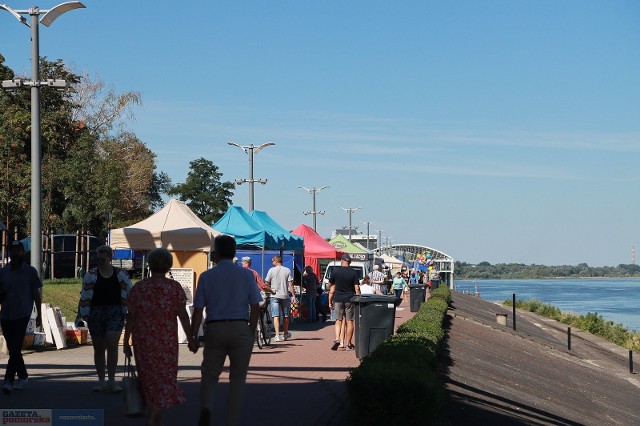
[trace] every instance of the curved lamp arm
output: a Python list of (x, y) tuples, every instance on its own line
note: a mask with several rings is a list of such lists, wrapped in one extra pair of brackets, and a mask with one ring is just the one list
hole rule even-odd
[(69, 11), (80, 8), (85, 8), (85, 5), (78, 1), (70, 1), (55, 6), (51, 9), (46, 12), (40, 20), (41, 23), (46, 26), (49, 27), (53, 22), (56, 19), (61, 15)]

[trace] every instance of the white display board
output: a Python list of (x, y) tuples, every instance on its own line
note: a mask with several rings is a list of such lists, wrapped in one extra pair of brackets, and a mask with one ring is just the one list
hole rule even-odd
[(186, 304), (193, 304), (194, 284), (194, 278), (195, 276), (193, 268), (170, 268), (170, 277), (181, 284), (185, 292), (187, 299)]

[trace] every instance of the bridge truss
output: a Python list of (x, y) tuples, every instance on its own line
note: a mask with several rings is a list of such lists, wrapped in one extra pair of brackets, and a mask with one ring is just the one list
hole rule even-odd
[(429, 252), (436, 267), (443, 279), (452, 290), (454, 287), (454, 261), (453, 257), (439, 250), (426, 246), (410, 244), (395, 244), (391, 245), (385, 246), (373, 250), (374, 255), (378, 256), (384, 254), (397, 258), (402, 258), (406, 262), (412, 264), (417, 259), (424, 259)]

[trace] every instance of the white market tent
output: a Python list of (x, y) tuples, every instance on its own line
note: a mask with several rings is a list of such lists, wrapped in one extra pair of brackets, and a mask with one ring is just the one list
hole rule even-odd
[(195, 287), (200, 274), (208, 269), (210, 265), (210, 256), (215, 236), (221, 234), (205, 223), (183, 202), (171, 199), (162, 209), (142, 221), (127, 227), (111, 230), (110, 237), (110, 246), (114, 249), (126, 249), (148, 251), (161, 247), (165, 247), (171, 252), (173, 259), (173, 266), (171, 271), (174, 278), (182, 284), (189, 300), (194, 293)]
[(171, 251), (195, 251), (210, 252), (212, 248), (213, 238), (220, 233), (203, 222), (185, 203), (172, 198), (162, 209), (142, 221), (127, 227), (111, 230), (110, 237), (110, 246), (115, 249), (151, 250), (163, 246)]
[(405, 263), (396, 258), (386, 254), (383, 254), (379, 256), (378, 257), (384, 260), (385, 265), (388, 265), (393, 274), (394, 273), (401, 270), (401, 269), (404, 264)]

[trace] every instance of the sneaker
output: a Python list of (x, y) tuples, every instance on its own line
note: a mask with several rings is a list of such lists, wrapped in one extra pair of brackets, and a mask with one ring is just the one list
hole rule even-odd
[(355, 349), (355, 346), (352, 344), (348, 344), (346, 348), (344, 349), (347, 351), (351, 351)]
[(13, 389), (16, 390), (22, 390), (26, 386), (28, 382), (28, 378), (23, 378), (25, 379), (18, 379), (15, 383), (14, 381)]
[(285, 341), (287, 339), (289, 339), (291, 338), (291, 333), (288, 332), (284, 334)]
[(2, 388), (2, 392), (7, 395), (11, 394), (12, 389), (12, 385), (10, 383), (6, 382), (5, 381)]
[(280, 342), (285, 340), (284, 337), (280, 337), (279, 335), (277, 336), (275, 336), (274, 341), (276, 342)]
[(103, 392), (107, 390), (107, 385), (105, 381), (104, 380), (100, 380), (97, 386), (94, 386), (92, 389), (93, 392)]
[(340, 342), (338, 340), (334, 340), (332, 347), (331, 345), (331, 350), (336, 351), (337, 351), (338, 347), (340, 346)]
[(122, 387), (121, 387), (114, 382), (116, 381), (112, 381), (110, 380), (107, 385), (106, 388), (107, 391), (113, 393), (118, 393), (122, 391)]

